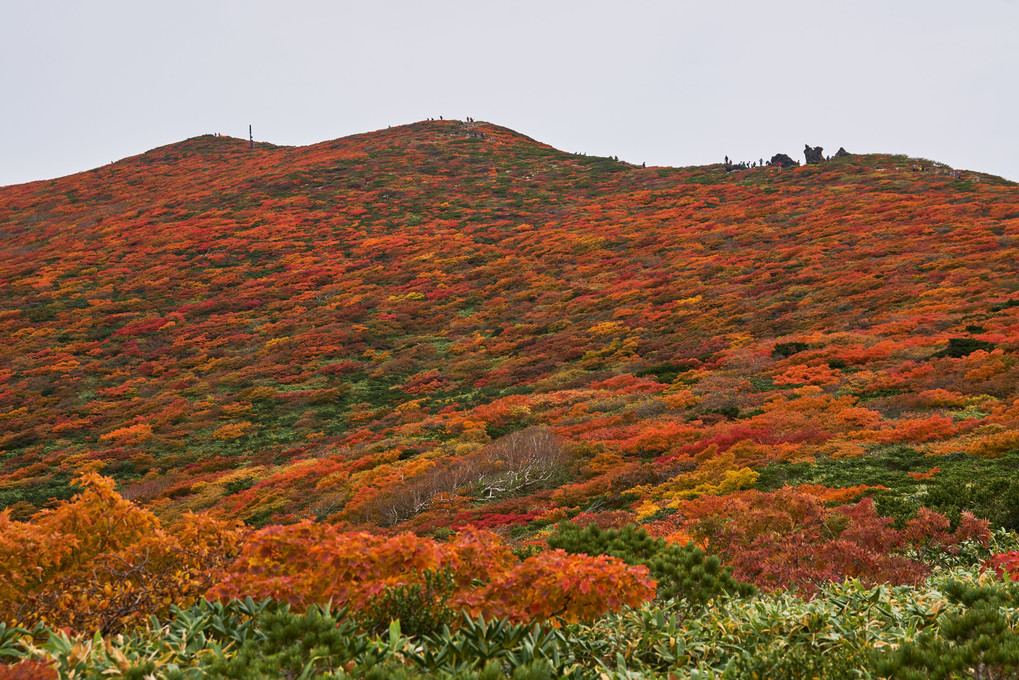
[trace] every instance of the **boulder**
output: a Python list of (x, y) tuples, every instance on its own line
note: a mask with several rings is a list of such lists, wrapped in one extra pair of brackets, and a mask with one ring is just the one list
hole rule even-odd
[(780, 153), (774, 155), (769, 161), (768, 165), (782, 167), (794, 167), (798, 165), (792, 158), (785, 154)]
[(847, 157), (851, 155), (851, 154), (844, 149), (844, 147), (840, 147), (836, 153), (835, 152), (835, 157)]
[(825, 160), (823, 154), (823, 148), (819, 146), (817, 147), (811, 147), (805, 144), (804, 153), (806, 160), (806, 164), (817, 164), (822, 162)]

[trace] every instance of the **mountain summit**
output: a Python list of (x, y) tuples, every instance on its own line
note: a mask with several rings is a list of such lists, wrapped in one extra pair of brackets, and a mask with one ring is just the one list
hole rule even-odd
[(653, 525), (672, 515), (684, 499), (799, 482), (849, 488), (866, 481), (813, 478), (788, 464), (913, 452), (902, 474), (940, 467), (977, 461), (1019, 451), (1018, 295), (1019, 189), (1001, 179), (896, 155), (853, 155), (795, 168), (644, 168), (606, 158), (568, 154), (496, 125), (454, 121), (427, 121), (304, 147), (282, 147), (207, 134), (66, 178), (0, 188), (0, 504), (26, 515), (72, 493), (68, 483), (85, 470), (116, 477), (126, 495), (168, 516), (204, 507), (257, 524), (313, 517), (356, 525), (403, 525), (430, 532), (466, 524), (514, 527), (525, 535), (570, 512), (615, 513)]

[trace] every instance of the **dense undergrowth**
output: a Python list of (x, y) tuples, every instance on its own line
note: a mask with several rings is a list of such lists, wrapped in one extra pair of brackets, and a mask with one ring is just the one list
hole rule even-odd
[[(24, 523), (0, 513), (0, 678), (379, 678), (600, 678), (604, 677), (781, 678), (971, 677), (1006, 677), (1014, 665), (1019, 622), (1019, 587), (1008, 578), (1019, 571), (1019, 537), (972, 520), (950, 534), (948, 518), (895, 530), (885, 521), (865, 527), (857, 547), (828, 543), (828, 571), (806, 574), (822, 558), (782, 547), (773, 555), (802, 571), (786, 575), (785, 588), (755, 589), (698, 547), (653, 538), (633, 524), (610, 530), (563, 521), (542, 545), (512, 547), (492, 533), (467, 527), (444, 543), (409, 533), (380, 536), (307, 522), (245, 531), (239, 523), (193, 516), (165, 529), (156, 516), (117, 495), (110, 480), (91, 473), (80, 480), (81, 493)], [(837, 508), (826, 520), (834, 527), (833, 517), (862, 515)], [(937, 565), (925, 568), (926, 553), (937, 555)], [(757, 515), (766, 525), (780, 515)]]
[(370, 633), (356, 614), (327, 606), (315, 606), (301, 613), (272, 601), (234, 600), (224, 603), (199, 602), (188, 608), (172, 608), (169, 613), (123, 635), (69, 637), (66, 633), (40, 626), (32, 630), (0, 626), (0, 652), (11, 666), (0, 666), (0, 678), (110, 678), (362, 678), (374, 680), (430, 678), (544, 680), (555, 678), (770, 678), (776, 680), (806, 678), (1009, 678), (1017, 665), (1019, 593), (1015, 584), (1007, 584), (971, 569), (957, 569), (921, 587), (867, 587), (855, 581), (827, 586), (811, 601), (786, 593), (739, 599), (720, 598), (691, 618), (686, 601), (672, 600), (624, 610), (591, 622), (550, 626), (462, 616), (453, 627), (446, 625), (424, 634), (407, 636), (395, 622), (381, 633)]
[[(1014, 184), (978, 173), (916, 172), (904, 156), (856, 155), (801, 168), (647, 168), (563, 153), (499, 126), (434, 120), (301, 148), (283, 148), (206, 135), (71, 177), (0, 189), (0, 610), (2, 654), (30, 660), (1, 672), (44, 678), (43, 660), (77, 676), (243, 677), (413, 677), (447, 673), (467, 678), (659, 675), (663, 677), (1009, 677), (1016, 593), (980, 565), (1014, 565), (1019, 515), (1019, 277), (1019, 195)], [(488, 657), (476, 646), (488, 634), (503, 636)]]

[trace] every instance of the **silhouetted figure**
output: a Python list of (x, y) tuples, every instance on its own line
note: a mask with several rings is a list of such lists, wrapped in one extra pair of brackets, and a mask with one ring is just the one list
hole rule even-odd
[(646, 168), (646, 163), (644, 162), (643, 161), (641, 165), (642, 169), (645, 168)]

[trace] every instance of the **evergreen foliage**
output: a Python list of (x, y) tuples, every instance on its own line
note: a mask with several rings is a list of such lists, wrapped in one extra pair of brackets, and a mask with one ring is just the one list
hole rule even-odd
[(938, 618), (937, 625), (922, 631), (915, 639), (906, 641), (889, 657), (879, 656), (876, 665), (879, 675), (900, 680), (953, 680), (967, 678), (1002, 680), (1019, 676), (1019, 637), (1016, 611), (1019, 606), (1019, 584), (974, 586), (955, 581), (947, 584), (944, 592), (952, 606)]
[(932, 356), (936, 358), (943, 358), (945, 357), (958, 358), (964, 357), (976, 351), (990, 351), (994, 349), (994, 343), (972, 338), (949, 338), (947, 347)]
[[(989, 520), (993, 528), (1019, 530), (1019, 480), (1015, 473), (1019, 463), (1019, 445), (992, 458), (982, 458), (960, 453), (933, 458), (912, 447), (900, 446), (882, 447), (866, 457), (818, 460), (814, 463), (777, 463), (762, 469), (754, 487), (764, 490), (778, 489), (786, 485), (814, 484), (838, 489), (862, 485), (876, 487), (868, 493), (874, 498), (880, 514), (894, 517), (900, 526), (915, 516), (921, 506), (945, 515), (957, 526), (963, 511), (972, 512), (976, 517)], [(938, 470), (932, 475), (928, 474), (935, 466)]]
[(381, 633), (388, 629), (393, 621), (398, 621), (402, 632), (408, 635), (417, 636), (435, 633), (453, 624), (460, 614), (450, 604), (456, 589), (455, 576), (450, 569), (424, 571), (422, 582), (399, 585), (385, 589), (354, 615), (364, 629), (372, 633)]
[(644, 529), (631, 524), (620, 529), (604, 530), (593, 524), (583, 528), (573, 523), (564, 522), (557, 526), (557, 532), (546, 539), (552, 549), (562, 549), (569, 553), (613, 556), (629, 564), (648, 566), (651, 576), (658, 581), (656, 595), (659, 600), (681, 598), (692, 604), (701, 605), (722, 595), (745, 596), (752, 595), (756, 588), (750, 584), (739, 582), (732, 577), (730, 568), (722, 568), (718, 558), (706, 554), (692, 543), (684, 545), (671, 544), (662, 539), (650, 537)]

